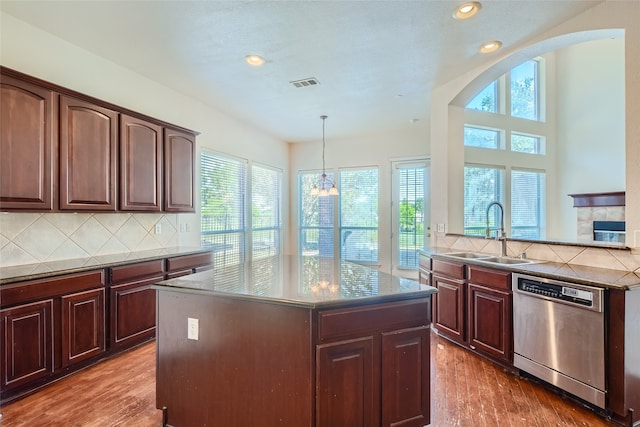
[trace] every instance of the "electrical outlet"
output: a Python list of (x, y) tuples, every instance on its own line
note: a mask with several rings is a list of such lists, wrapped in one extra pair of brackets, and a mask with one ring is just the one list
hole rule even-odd
[(155, 225), (155, 233), (156, 235), (160, 235), (162, 231), (162, 228), (160, 223), (159, 223)]
[(190, 223), (186, 223), (186, 232), (190, 232), (191, 231), (191, 227)]
[(445, 231), (445, 225), (444, 223), (441, 223), (437, 224), (437, 232), (442, 233), (446, 232)]
[(188, 318), (188, 334), (187, 338), (190, 340), (198, 340), (199, 338), (199, 319), (195, 318)]

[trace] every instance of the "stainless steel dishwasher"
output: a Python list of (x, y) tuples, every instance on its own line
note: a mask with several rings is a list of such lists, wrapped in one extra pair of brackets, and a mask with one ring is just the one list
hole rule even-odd
[(604, 289), (514, 273), (512, 277), (514, 325), (514, 366), (601, 408), (605, 408), (605, 334)]

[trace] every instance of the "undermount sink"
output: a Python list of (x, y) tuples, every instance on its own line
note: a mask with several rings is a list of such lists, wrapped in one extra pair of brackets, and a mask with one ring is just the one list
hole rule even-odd
[(446, 253), (442, 255), (444, 255), (458, 258), (475, 259), (484, 259), (489, 258), (492, 256), (491, 255), (475, 253), (467, 252), (457, 252), (453, 253)]
[(540, 262), (540, 261), (531, 260), (518, 258), (502, 257), (498, 257), (492, 256), (494, 257), (488, 257), (479, 259), (480, 261), (489, 263), (506, 265), (529, 264)]
[(541, 261), (524, 259), (520, 258), (503, 257), (499, 256), (494, 256), (487, 254), (476, 253), (470, 252), (455, 252), (451, 253), (444, 253), (443, 255), (451, 257), (475, 260), (482, 263), (488, 263), (496, 265), (515, 265), (530, 264), (539, 263), (543, 261)]

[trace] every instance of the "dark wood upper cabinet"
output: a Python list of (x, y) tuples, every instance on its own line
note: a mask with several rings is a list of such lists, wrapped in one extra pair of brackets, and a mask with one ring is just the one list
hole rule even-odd
[(2, 74), (0, 84), (0, 147), (2, 154), (0, 158), (0, 209), (15, 209), (54, 210), (54, 196), (57, 180), (57, 115), (56, 94), (52, 91), (30, 83), (4, 75)]
[(67, 96), (60, 96), (60, 210), (116, 211), (117, 147), (118, 112), (87, 102)]
[(64, 87), (0, 66), (0, 209), (11, 211), (71, 211), (194, 212), (195, 170), (195, 138), (198, 133), (74, 91)]
[(162, 127), (156, 124), (127, 115), (122, 113), (120, 120), (120, 210), (131, 211), (160, 212), (162, 208), (161, 200), (162, 190)]
[(164, 211), (169, 212), (195, 212), (194, 197), (195, 178), (194, 171), (195, 147), (195, 135), (191, 133), (170, 128), (165, 128), (164, 145)]

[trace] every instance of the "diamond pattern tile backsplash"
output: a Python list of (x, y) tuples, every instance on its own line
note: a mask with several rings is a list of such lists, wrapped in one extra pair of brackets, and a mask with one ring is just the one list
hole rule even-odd
[[(615, 270), (632, 271), (640, 274), (640, 254), (635, 254), (628, 248), (622, 248), (595, 247), (575, 245), (549, 244), (542, 242), (508, 241), (507, 250), (507, 256), (518, 257), (524, 252), (527, 258), (538, 260), (595, 267)], [(466, 251), (499, 254), (501, 250), (500, 244), (497, 240), (465, 236), (441, 235), (435, 235), (435, 246), (442, 249), (448, 248), (452, 251)]]
[[(0, 218), (0, 266), (8, 266), (127, 252), (158, 249), (178, 246), (178, 214), (85, 213), (1, 213)], [(156, 225), (160, 226), (161, 233), (156, 234)]]

